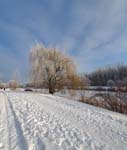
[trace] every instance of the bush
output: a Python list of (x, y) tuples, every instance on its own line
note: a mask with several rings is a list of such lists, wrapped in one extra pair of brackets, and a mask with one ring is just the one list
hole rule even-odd
[(124, 93), (125, 94), (121, 93), (110, 94), (108, 93), (100, 93), (96, 94), (93, 96), (87, 99), (84, 98), (84, 100), (80, 99), (80, 101), (88, 104), (100, 107), (116, 112), (127, 114), (127, 95)]

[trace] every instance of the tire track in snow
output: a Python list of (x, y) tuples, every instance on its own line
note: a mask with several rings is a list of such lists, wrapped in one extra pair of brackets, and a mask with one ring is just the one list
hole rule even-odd
[[(45, 145), (43, 141), (42, 140), (42, 139), (36, 131), (36, 129), (30, 128), (30, 124), (28, 123), (31, 123), (31, 121), (34, 121), (34, 114), (31, 118), (31, 112), (26, 108), (25, 110), (24, 104), (23, 106), (24, 102), (22, 102), (22, 98), (20, 102), (18, 101), (16, 102), (11, 96), (10, 98), (10, 94), (7, 94), (10, 105), (11, 108), (16, 119), (16, 123), (18, 119), (18, 126), (17, 130), (19, 130), (19, 132), (18, 133), (22, 135), (22, 140), (21, 138), (19, 139), (22, 146), (22, 143), (24, 147), (24, 144), (26, 144), (25, 149), (23, 146), (22, 149), (23, 150), (45, 150)], [(20, 107), (22, 108), (24, 109), (20, 109)], [(13, 102), (13, 106), (12, 104)], [(20, 130), (19, 128), (20, 126)], [(16, 95), (15, 96), (16, 98)], [(32, 122), (33, 123), (35, 122)]]
[(11, 102), (5, 92), (4, 95), (6, 100), (8, 113), (8, 129), (9, 137), (9, 141), (8, 146), (9, 144), (9, 149), (7, 150), (13, 149), (20, 150), (18, 149), (24, 150), (28, 150), (26, 141), (25, 140), (22, 130), (21, 125), (18, 119), (18, 117), (17, 117), (13, 108), (13, 106)]
[(6, 101), (3, 93), (1, 91), (0, 96), (0, 150), (5, 150), (9, 149), (9, 139), (8, 124), (7, 114)]

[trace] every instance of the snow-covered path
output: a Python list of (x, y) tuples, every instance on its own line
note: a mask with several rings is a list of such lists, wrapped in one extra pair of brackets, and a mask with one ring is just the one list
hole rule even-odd
[(0, 95), (0, 150), (46, 150), (44, 149), (51, 150), (49, 149), (56, 150), (100, 150), (127, 150), (127, 116), (121, 114), (115, 113), (108, 111), (77, 102), (68, 100), (57, 96), (48, 95), (44, 94), (19, 92), (1, 92)]

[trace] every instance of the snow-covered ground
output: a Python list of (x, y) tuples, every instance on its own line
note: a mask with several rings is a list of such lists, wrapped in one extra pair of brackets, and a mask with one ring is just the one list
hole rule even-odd
[(6, 92), (2, 91), (0, 94), (0, 150), (56, 150), (54, 149), (61, 150), (127, 150), (127, 116), (91, 106), (74, 101), (68, 100), (64, 98), (58, 96), (54, 96), (46, 94), (33, 93), (25, 92)]

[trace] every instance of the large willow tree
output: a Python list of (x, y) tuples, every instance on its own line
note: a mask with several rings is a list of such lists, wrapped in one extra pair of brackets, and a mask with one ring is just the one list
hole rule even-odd
[(55, 48), (45, 48), (44, 46), (40, 45), (35, 45), (31, 50), (30, 55), (31, 73), (31, 82), (35, 84), (35, 85), (39, 85), (41, 84), (47, 88), (49, 89), (49, 93), (53, 94), (56, 90), (58, 90), (64, 86), (65, 86), (68, 80), (71, 75), (75, 74), (76, 71), (75, 66), (72, 60), (67, 56), (57, 49)]

